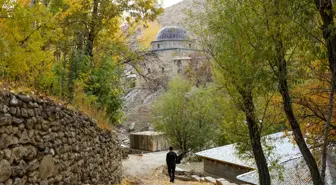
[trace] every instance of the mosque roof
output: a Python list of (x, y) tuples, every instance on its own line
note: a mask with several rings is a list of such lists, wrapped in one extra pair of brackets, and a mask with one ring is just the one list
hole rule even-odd
[(163, 28), (159, 31), (159, 32), (157, 36), (155, 41), (175, 40), (189, 40), (188, 37), (186, 30), (183, 29), (177, 26), (168, 26)]

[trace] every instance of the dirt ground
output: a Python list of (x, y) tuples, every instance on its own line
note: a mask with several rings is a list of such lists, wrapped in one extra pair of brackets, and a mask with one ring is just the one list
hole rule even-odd
[[(123, 171), (124, 179), (121, 185), (167, 185), (171, 184), (168, 177), (163, 172), (163, 167), (165, 164), (166, 153), (169, 151), (165, 151), (163, 152), (158, 152), (150, 153), (139, 155), (129, 155), (128, 159), (122, 161), (123, 167)], [(176, 180), (174, 184), (177, 185), (211, 185), (208, 183), (193, 182), (189, 182), (178, 180)]]
[(174, 185), (211, 185), (213, 184), (202, 182), (196, 182), (176, 180), (175, 181), (174, 183), (170, 183), (168, 178), (164, 176), (160, 175), (161, 176), (153, 176), (145, 178), (138, 178), (126, 179), (126, 178), (122, 181), (121, 185)]
[(165, 160), (167, 151), (163, 151), (165, 152), (160, 152), (148, 153), (140, 155), (129, 155), (128, 159), (122, 161), (123, 167), (123, 172), (124, 176), (149, 176), (149, 175), (154, 173), (155, 169), (163, 165), (165, 165)]

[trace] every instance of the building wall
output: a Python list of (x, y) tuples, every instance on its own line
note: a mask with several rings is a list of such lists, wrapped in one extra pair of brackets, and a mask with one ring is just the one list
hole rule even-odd
[(163, 136), (165, 135), (141, 135), (135, 134), (137, 135), (131, 134), (130, 137), (131, 150), (132, 149), (142, 150), (147, 151), (153, 151), (151, 152), (159, 151), (168, 150), (169, 147), (167, 139)]
[(203, 159), (204, 169), (205, 172), (215, 176), (224, 178), (229, 181), (234, 183), (241, 184), (246, 184), (246, 183), (237, 179), (236, 180), (236, 176), (249, 172), (250, 170), (245, 168), (241, 168), (237, 166), (232, 165), (227, 163), (217, 161), (208, 159)]
[(178, 68), (179, 70), (179, 67), (176, 61), (182, 58), (181, 63), (182, 72), (189, 64), (190, 60), (182, 59), (185, 58), (187, 58), (191, 56), (195, 51), (191, 50), (177, 49), (172, 50), (158, 51), (156, 52), (160, 60), (161, 65), (159, 65), (160, 67), (155, 69), (157, 66), (153, 65), (152, 67), (154, 68), (153, 70), (159, 71), (162, 72), (162, 66), (164, 69), (164, 74), (168, 76), (170, 78), (177, 75), (179, 73)]
[[(152, 59), (154, 58), (146, 58), (142, 68), (142, 73), (147, 76), (153, 78), (160, 78), (165, 77), (168, 79), (170, 79), (175, 76), (180, 72), (179, 68), (182, 68), (181, 72), (183, 73), (184, 69), (188, 66), (191, 61), (185, 58), (187, 58), (191, 56), (196, 52), (195, 50), (183, 49), (167, 49), (163, 50), (158, 50), (154, 52), (157, 54), (158, 60)], [(136, 83), (137, 87), (140, 87), (144, 85), (147, 85), (145, 80), (142, 76), (138, 75), (137, 74), (137, 79)], [(176, 61), (180, 60), (181, 66), (179, 66), (178, 62)]]
[(0, 184), (41, 184), (39, 185), (68, 184), (74, 185), (81, 184), (119, 184), (122, 178), (121, 159), (121, 152), (117, 136), (110, 131), (100, 129), (95, 122), (88, 116), (47, 99), (33, 96), (12, 94), (6, 91), (0, 91)]
[(152, 50), (171, 49), (169, 48), (187, 48), (191, 49), (194, 48), (194, 47), (191, 41), (185, 40), (186, 41), (180, 40), (164, 40), (162, 41), (154, 41), (151, 43), (152, 47)]

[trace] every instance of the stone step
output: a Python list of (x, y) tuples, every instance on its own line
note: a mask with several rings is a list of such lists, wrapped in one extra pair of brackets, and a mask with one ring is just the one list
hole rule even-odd
[(215, 184), (216, 184), (216, 179), (212, 177), (208, 176), (206, 178), (205, 176), (205, 181), (208, 182)]
[(216, 179), (216, 185), (236, 185), (234, 183), (230, 183), (230, 182), (223, 178), (218, 178), (220, 179)]
[(191, 181), (192, 179), (190, 177), (178, 175), (175, 175), (175, 179), (177, 179), (183, 181)]
[(199, 182), (201, 179), (202, 178), (196, 175), (192, 175), (191, 178), (194, 180)]

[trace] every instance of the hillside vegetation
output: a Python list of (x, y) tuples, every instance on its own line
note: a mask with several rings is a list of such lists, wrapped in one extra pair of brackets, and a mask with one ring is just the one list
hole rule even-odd
[[(135, 65), (142, 57), (138, 55), (139, 51), (130, 50), (128, 37), (133, 33), (135, 27), (139, 25), (146, 25), (146, 21), (153, 21), (162, 10), (154, 1), (150, 0), (145, 2), (140, 1), (130, 4), (126, 1), (122, 3), (105, 0), (82, 0), (70, 1), (64, 0), (28, 1), (22, 1), (0, 0), (0, 80), (7, 86), (24, 87), (34, 91), (53, 96), (70, 103), (76, 107), (88, 112), (105, 125), (121, 123), (122, 115), (121, 109), (122, 105), (121, 97), (126, 87), (123, 70), (126, 63)], [(124, 29), (126, 24), (129, 29)]]

